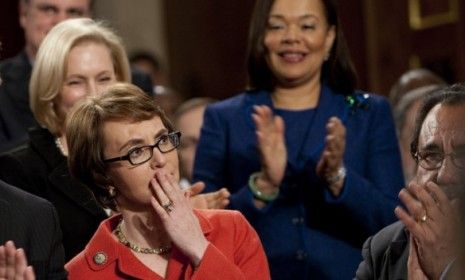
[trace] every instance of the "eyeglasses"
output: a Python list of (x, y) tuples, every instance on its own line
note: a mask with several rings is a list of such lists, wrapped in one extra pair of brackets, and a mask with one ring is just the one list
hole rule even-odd
[(134, 148), (129, 151), (125, 156), (117, 157), (109, 159), (105, 159), (104, 162), (107, 163), (126, 160), (130, 162), (130, 164), (135, 165), (139, 165), (144, 163), (150, 160), (153, 156), (154, 147), (156, 148), (162, 153), (167, 153), (177, 148), (180, 144), (180, 140), (181, 132), (177, 131), (162, 135), (157, 141), (154, 145), (148, 145)]
[(438, 152), (417, 152), (413, 154), (413, 156), (418, 164), (423, 168), (427, 170), (432, 170), (439, 169), (442, 165), (446, 157), (450, 157), (452, 164), (456, 167), (460, 169), (465, 169), (465, 151), (461, 151), (463, 152), (455, 153), (445, 154)]

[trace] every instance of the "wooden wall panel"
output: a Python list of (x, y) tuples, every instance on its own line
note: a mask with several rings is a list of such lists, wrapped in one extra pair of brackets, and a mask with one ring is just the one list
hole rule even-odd
[(247, 36), (250, 15), (254, 1), (246, 0), (229, 1), (187, 0), (171, 0), (165, 1), (167, 25), (167, 35), (169, 54), (171, 63), (170, 74), (172, 84), (187, 97), (194, 96), (208, 96), (220, 99), (233, 95), (244, 89), (246, 82), (245, 59)]
[[(450, 82), (463, 81), (465, 64), (464, 55), (464, 17), (458, 17), (454, 20), (449, 21), (441, 16), (447, 14), (449, 9), (450, 14), (463, 14), (464, 8), (461, 0), (445, 0), (440, 3), (436, 0), (403, 0), (387, 1), (365, 0), (365, 10), (368, 65), (367, 75), (369, 87), (380, 94), (387, 94), (390, 87), (402, 73), (410, 68), (419, 67), (429, 68)], [(411, 13), (412, 3), (416, 4), (422, 20), (421, 28), (412, 24), (412, 17)]]
[[(464, 0), (393, 0), (388, 1), (370, 0), (339, 0), (341, 22), (355, 66), (359, 75), (359, 88), (386, 95), (392, 85), (401, 74), (413, 66), (429, 67), (450, 81), (465, 81), (465, 17), (461, 16), (454, 22), (420, 30), (412, 30), (409, 25), (409, 2), (414, 1), (424, 4), (420, 7), (422, 15), (429, 16), (446, 11), (450, 6), (450, 1), (457, 1), (459, 15), (465, 15)], [(245, 56), (248, 26), (254, 1), (248, 0), (226, 1), (196, 0), (163, 0), (163, 14), (166, 22), (165, 27), (167, 53), (163, 60), (168, 62), (173, 86), (181, 91), (186, 97), (195, 96), (209, 96), (221, 99), (235, 94), (245, 87), (246, 79)], [(23, 33), (18, 23), (17, 10), (18, 0), (2, 0), (0, 4), (0, 39), (3, 45), (0, 55), (4, 59), (20, 51), (23, 45)], [(153, 12), (147, 9), (140, 18), (154, 16)], [(135, 38), (130, 44), (138, 46)]]

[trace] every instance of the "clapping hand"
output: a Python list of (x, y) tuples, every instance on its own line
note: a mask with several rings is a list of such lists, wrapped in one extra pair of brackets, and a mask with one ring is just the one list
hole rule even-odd
[[(336, 117), (331, 117), (326, 126), (327, 134), (325, 140), (325, 146), (316, 168), (317, 175), (323, 180), (328, 181), (328, 178), (333, 178), (339, 173), (339, 169), (343, 167), (343, 158), (345, 150), (346, 140), (346, 129), (341, 120)], [(333, 195), (337, 197), (341, 193), (344, 181), (340, 180), (329, 184), (329, 189)]]
[(260, 152), (262, 168), (261, 173), (258, 179), (265, 185), (266, 189), (261, 189), (262, 192), (267, 193), (277, 192), (284, 176), (287, 163), (287, 152), (285, 144), (284, 127), (284, 120), (279, 116), (274, 116), (272, 111), (267, 105), (255, 105), (252, 117), (256, 127), (256, 133), (259, 151)]
[(186, 191), (186, 196), (190, 197), (190, 201), (193, 208), (202, 209), (224, 209), (229, 203), (230, 192), (226, 188), (222, 188), (217, 191), (206, 193), (201, 193), (205, 187), (205, 184), (202, 182), (197, 182), (190, 187)]
[(0, 280), (31, 280), (35, 279), (34, 271), (32, 267), (27, 265), (27, 260), (23, 249), (17, 249), (12, 241), (8, 241), (5, 245), (0, 246)]

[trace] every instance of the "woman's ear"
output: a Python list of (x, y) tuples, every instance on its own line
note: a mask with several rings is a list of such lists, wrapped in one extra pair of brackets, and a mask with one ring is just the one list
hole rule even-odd
[(331, 53), (332, 48), (334, 44), (334, 42), (336, 38), (337, 31), (336, 26), (332, 25), (333, 26), (330, 26), (327, 32), (326, 38), (325, 41), (325, 49), (327, 58), (329, 58)]

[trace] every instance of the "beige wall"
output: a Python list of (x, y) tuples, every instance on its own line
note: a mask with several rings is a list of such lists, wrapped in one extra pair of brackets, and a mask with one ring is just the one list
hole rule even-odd
[(163, 8), (163, 0), (96, 0), (94, 8), (94, 18), (108, 20), (112, 26), (123, 39), (128, 53), (138, 50), (147, 50), (158, 55), (164, 67), (168, 67), (168, 62), (167, 47), (165, 31), (165, 22)]

